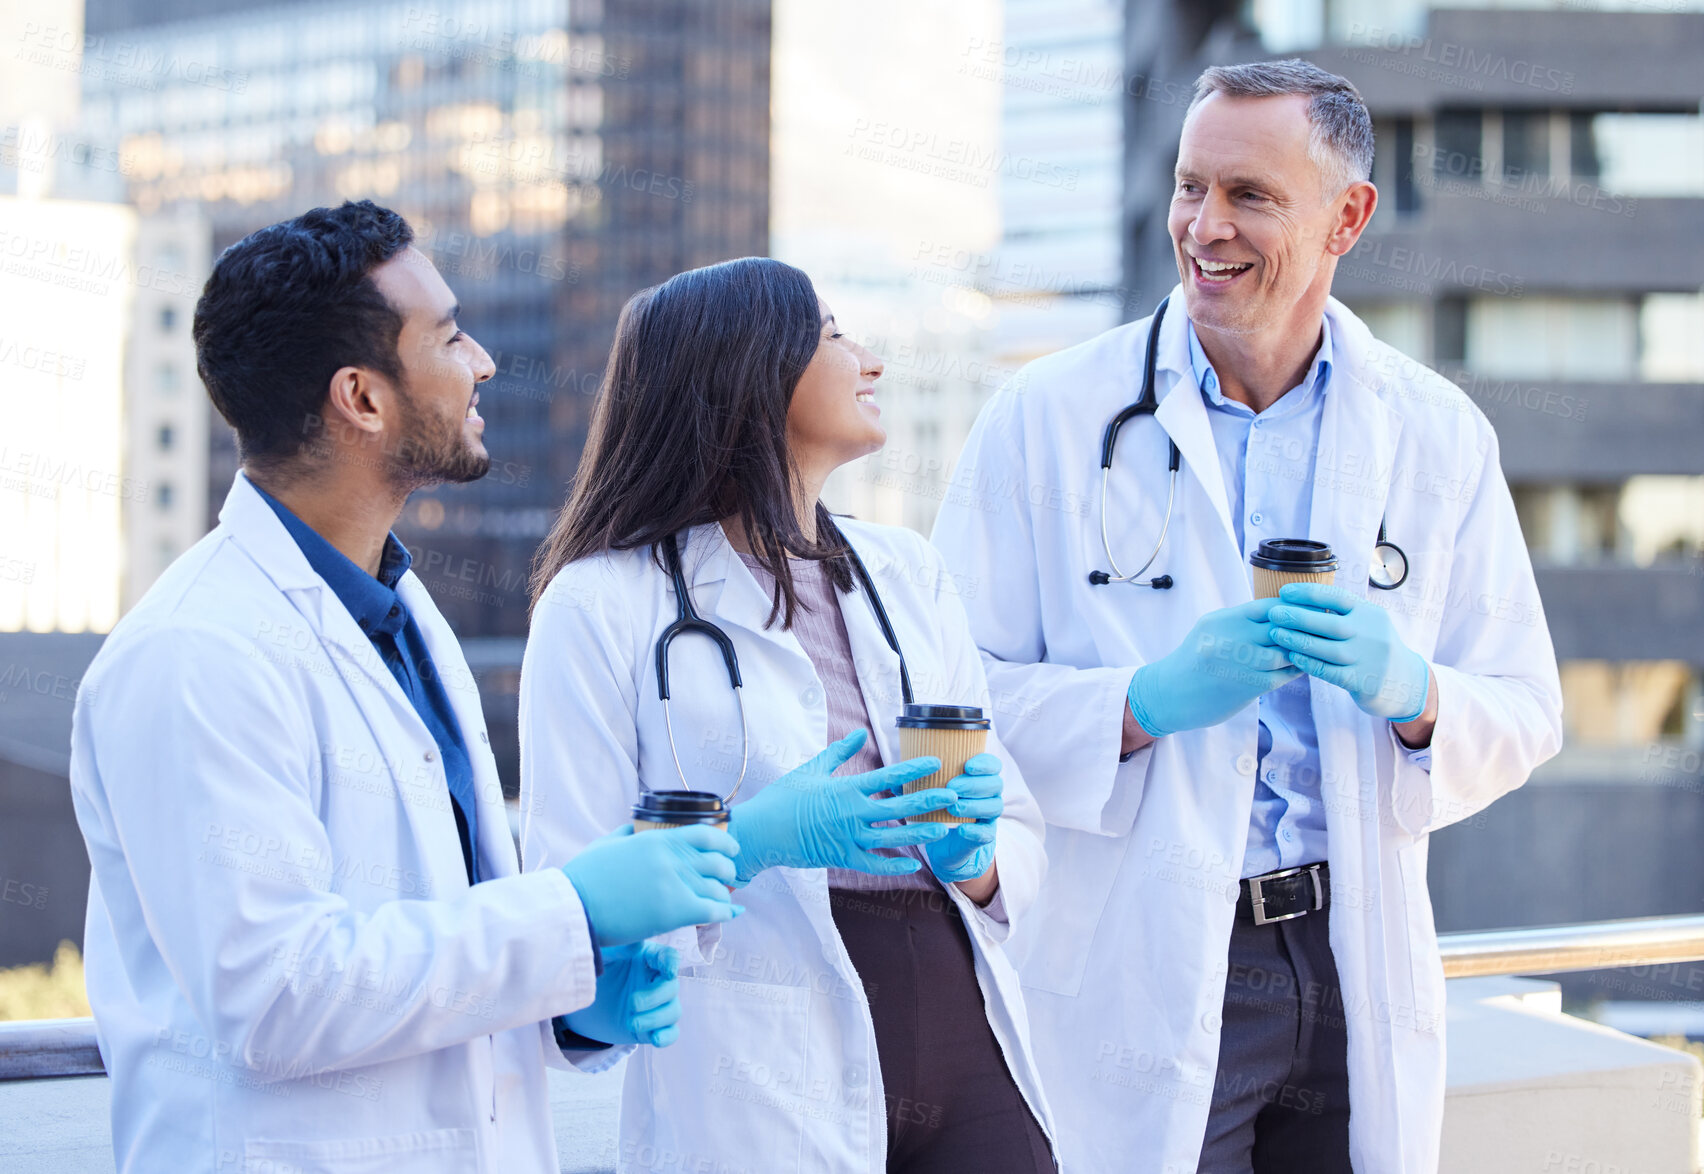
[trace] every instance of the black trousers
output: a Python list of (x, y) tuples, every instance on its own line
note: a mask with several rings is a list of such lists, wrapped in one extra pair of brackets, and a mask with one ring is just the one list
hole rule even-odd
[(1329, 945), (1329, 908), (1259, 927), (1246, 916), (1246, 894), (1230, 939), (1218, 1070), (1199, 1170), (1203, 1174), (1351, 1174), (1348, 1145), (1349, 1108), (1346, 1019), (1336, 969)]
[(888, 1112), (887, 1169), (892, 1174), (1049, 1174), (1056, 1169), (1048, 1142), (1013, 1080), (988, 1020), (975, 975), (971, 941), (955, 906), (944, 892), (916, 890), (858, 891), (830, 890), (831, 907), (837, 928), (864, 987), (872, 1012)]

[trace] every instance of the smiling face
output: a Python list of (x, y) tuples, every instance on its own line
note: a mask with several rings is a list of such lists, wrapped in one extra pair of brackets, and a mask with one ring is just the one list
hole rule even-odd
[(1323, 191), (1321, 171), (1309, 154), (1308, 97), (1299, 95), (1247, 98), (1211, 93), (1188, 115), (1182, 135), (1168, 223), (1190, 318), (1201, 330), (1243, 335), (1296, 329), (1316, 320), (1328, 296), (1337, 258), (1353, 246), (1377, 202), (1372, 184), (1358, 181), (1341, 193)]
[(819, 479), (840, 466), (878, 451), (886, 441), (886, 431), (880, 421), (881, 411), (875, 401), (874, 384), (884, 370), (882, 362), (871, 351), (842, 334), (829, 308), (819, 300), (822, 322), (820, 341), (792, 396), (787, 415), (787, 436), (790, 454), (807, 479)]
[(397, 417), (394, 433), (387, 423), (386, 450), (394, 483), (408, 489), (444, 482), (468, 482), (484, 476), (492, 462), (482, 442), (484, 422), (477, 412), (478, 386), (495, 372), (488, 353), (456, 324), (460, 305), (427, 256), (412, 246), (371, 272), (376, 285), (404, 321), (396, 343), (403, 378), (396, 397)]

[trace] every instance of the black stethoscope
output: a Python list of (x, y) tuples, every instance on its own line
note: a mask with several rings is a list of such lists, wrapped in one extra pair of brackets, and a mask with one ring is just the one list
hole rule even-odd
[[(1175, 490), (1182, 457), (1175, 440), (1169, 443), (1168, 494), (1163, 522), (1155, 544), (1146, 561), (1134, 573), (1124, 574), (1112, 554), (1108, 529), (1109, 479), (1117, 437), (1126, 422), (1139, 416), (1153, 416), (1159, 408), (1155, 387), (1158, 333), (1169, 303), (1169, 296), (1158, 304), (1151, 322), (1145, 350), (1143, 377), (1139, 397), (1109, 420), (1103, 435), (1100, 462), (1101, 473), (1100, 506), (1102, 548), (1111, 571), (1092, 570), (1087, 577), (1091, 585), (1129, 583), (1164, 590), (1174, 586), (1174, 578), (1167, 573), (1145, 580), (1140, 577), (1154, 564), (1163, 548), (1175, 505)], [(1369, 586), (1382, 590), (1394, 590), (1402, 586), (1408, 575), (1408, 560), (1402, 549), (1388, 539), (1385, 521), (1381, 519), (1369, 575)]]
[[(743, 782), (749, 761), (749, 731), (743, 699), (743, 684), (733, 641), (719, 625), (702, 617), (695, 609), (684, 575), (676, 536), (671, 535), (661, 541), (661, 549), (677, 602), (677, 618), (665, 628), (656, 641), (655, 652), (659, 699), (662, 705), (667, 735), (677, 774), (685, 786), (684, 772), (679, 761), (670, 715), (668, 652), (674, 638), (683, 633), (694, 632), (710, 638), (719, 649), (738, 703), (742, 728), (742, 757), (740, 774), (724, 801), (730, 803)], [(905, 659), (885, 608), (871, 578), (858, 554), (842, 536), (842, 543), (855, 574), (870, 604), (886, 642), (899, 658), (902, 701), (909, 705), (914, 699)]]

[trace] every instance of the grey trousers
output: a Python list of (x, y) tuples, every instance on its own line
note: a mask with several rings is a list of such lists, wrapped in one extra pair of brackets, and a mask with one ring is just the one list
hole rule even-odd
[(1219, 1062), (1199, 1171), (1209, 1174), (1351, 1174), (1348, 1147), (1349, 1104), (1344, 1006), (1328, 936), (1329, 907), (1302, 917), (1257, 927), (1246, 915), (1246, 896), (1230, 938)]

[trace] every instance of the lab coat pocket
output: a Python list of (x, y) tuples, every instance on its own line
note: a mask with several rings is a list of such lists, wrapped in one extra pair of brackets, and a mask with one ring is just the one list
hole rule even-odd
[(1112, 888), (1133, 837), (1128, 835), (1106, 836), (1065, 830), (1054, 825), (1047, 828), (1048, 883), (1043, 885), (1033, 908), (1014, 928), (1005, 946), (1025, 986), (1073, 998), (1079, 993), (1097, 933), (1106, 920), (1105, 912)]
[(394, 1170), (431, 1171), (435, 1174), (475, 1174), (479, 1169), (477, 1141), (474, 1131), (467, 1129), (441, 1129), (385, 1136), (329, 1140), (295, 1141), (256, 1138), (245, 1142), (243, 1174), (383, 1174)]
[[(671, 1154), (687, 1169), (748, 1169), (755, 1153), (766, 1154), (765, 1170), (792, 1170), (803, 1141), (804, 1121), (818, 1118), (817, 1075), (809, 1071), (810, 988), (802, 986), (683, 976), (681, 982), (681, 1037), (671, 1048), (642, 1050), (648, 1068), (649, 1102), (636, 1116), (645, 1120), (641, 1138), (625, 1139), (643, 1147), (632, 1156), (643, 1159), (646, 1148), (656, 1155)], [(620, 1168), (649, 1171), (655, 1167), (624, 1160)]]

